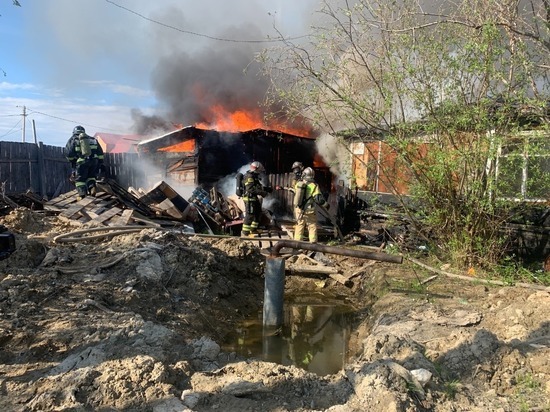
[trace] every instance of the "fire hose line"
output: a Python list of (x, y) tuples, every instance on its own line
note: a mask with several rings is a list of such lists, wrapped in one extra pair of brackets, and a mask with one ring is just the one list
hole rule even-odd
[[(94, 228), (79, 230), (57, 236), (52, 240), (56, 243), (60, 243), (79, 242), (98, 239), (106, 237), (111, 237), (119, 235), (138, 232), (147, 229), (156, 228), (152, 226), (114, 226), (108, 227)], [(99, 232), (99, 231), (108, 232), (100, 234), (88, 236), (80, 236), (88, 233)]]
[[(172, 230), (167, 228), (160, 228), (156, 226), (112, 226), (110, 227), (105, 227), (85, 229), (71, 232), (54, 237), (53, 242), (58, 243), (81, 242), (91, 240), (131, 233), (135, 233), (145, 229), (168, 230)], [(191, 233), (180, 233), (181, 236), (212, 238), (234, 238), (234, 236), (226, 235), (215, 235)], [(109, 232), (88, 236), (80, 236), (88, 233), (99, 232), (97, 231)]]

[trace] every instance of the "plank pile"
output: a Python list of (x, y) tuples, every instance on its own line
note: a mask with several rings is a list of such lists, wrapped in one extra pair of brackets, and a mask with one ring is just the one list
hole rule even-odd
[[(180, 223), (184, 220), (166, 212), (166, 208), (153, 203), (150, 197), (144, 196), (142, 200), (133, 194), (127, 191), (111, 180), (98, 185), (99, 191), (95, 197), (89, 196), (79, 200), (75, 189), (44, 203), (44, 211), (57, 212), (59, 217), (75, 222), (84, 223), (90, 222), (107, 226), (120, 226), (140, 224), (144, 223), (155, 226), (170, 226)], [(167, 199), (160, 199), (158, 192), (156, 198), (159, 203)]]

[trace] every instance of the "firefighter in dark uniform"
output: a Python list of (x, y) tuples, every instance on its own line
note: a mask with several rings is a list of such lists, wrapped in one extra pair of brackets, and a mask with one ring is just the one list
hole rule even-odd
[(262, 198), (273, 191), (267, 180), (263, 166), (259, 161), (253, 161), (250, 165), (250, 169), (246, 172), (242, 178), (242, 197), (245, 207), (242, 231), (241, 236), (248, 236), (257, 234), (262, 210)]
[(71, 165), (77, 193), (79, 200), (83, 198), (87, 195), (95, 196), (97, 191), (96, 182), (99, 171), (104, 169), (103, 163), (104, 159), (104, 154), (103, 150), (95, 138), (86, 134), (84, 127), (77, 126), (73, 129), (73, 133), (66, 145), (66, 156)]

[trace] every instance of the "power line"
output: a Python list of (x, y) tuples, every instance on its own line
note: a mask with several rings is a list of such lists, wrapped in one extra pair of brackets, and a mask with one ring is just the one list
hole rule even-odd
[(32, 110), (33, 109), (28, 109), (33, 113), (40, 114), (45, 116), (48, 117), (68, 122), (75, 124), (80, 124), (87, 127), (92, 127), (103, 130), (115, 132), (119, 132), (116, 130), (107, 128), (100, 126), (85, 123), (72, 120), (56, 116), (41, 112)]
[(18, 133), (20, 129), (14, 130), (21, 122), (22, 120), (21, 118), (8, 132), (1, 136), (0, 137), (1, 138), (5, 137), (10, 134), (15, 132), (17, 131)]
[(216, 37), (204, 34), (182, 29), (150, 18), (143, 15), (135, 11), (118, 4), (110, 0), (105, 1), (109, 3), (141, 18), (148, 21), (162, 26), (179, 32), (218, 41), (238, 43), (271, 43), (287, 41), (293, 40), (297, 40), (303, 38), (309, 37), (309, 35), (304, 35), (293, 37), (285, 38), (287, 39), (281, 37), (272, 39), (254, 40), (243, 40), (224, 38)]

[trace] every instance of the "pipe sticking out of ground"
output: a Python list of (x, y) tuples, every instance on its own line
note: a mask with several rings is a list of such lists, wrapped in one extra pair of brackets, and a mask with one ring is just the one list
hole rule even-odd
[(401, 264), (404, 261), (402, 256), (386, 254), (386, 253), (373, 252), (329, 246), (313, 243), (283, 239), (277, 242), (272, 248), (270, 254), (266, 259), (265, 278), (264, 296), (263, 317), (263, 324), (264, 328), (269, 327), (277, 328), (283, 325), (284, 282), (285, 276), (285, 260), (279, 256), (280, 252), (283, 247), (321, 252), (353, 257)]

